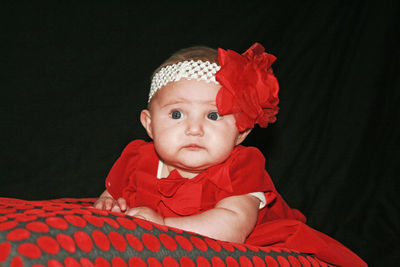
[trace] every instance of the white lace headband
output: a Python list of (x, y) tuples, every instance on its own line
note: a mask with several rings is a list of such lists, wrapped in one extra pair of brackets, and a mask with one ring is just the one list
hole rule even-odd
[(193, 60), (180, 62), (161, 68), (154, 76), (152, 80), (149, 94), (148, 103), (153, 96), (159, 89), (167, 84), (166, 83), (179, 81), (180, 79), (185, 78), (189, 80), (194, 79), (198, 81), (215, 82), (213, 83), (219, 84), (215, 78), (215, 74), (219, 71), (220, 67), (218, 64), (207, 61), (203, 61), (199, 60), (195, 61)]

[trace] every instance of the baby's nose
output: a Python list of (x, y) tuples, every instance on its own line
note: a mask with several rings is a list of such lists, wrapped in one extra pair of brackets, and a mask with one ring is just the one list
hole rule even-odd
[(187, 123), (186, 134), (186, 135), (197, 136), (203, 136), (204, 132), (203, 130), (203, 126), (201, 122), (196, 120), (195, 121), (191, 121)]

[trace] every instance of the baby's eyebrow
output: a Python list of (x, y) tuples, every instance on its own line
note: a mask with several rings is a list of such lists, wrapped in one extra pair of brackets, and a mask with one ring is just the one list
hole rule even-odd
[(169, 101), (165, 103), (161, 106), (162, 108), (167, 107), (173, 105), (185, 103), (185, 101), (179, 100), (171, 100), (173, 101)]
[(188, 104), (188, 105), (196, 103), (204, 104), (212, 106), (216, 106), (216, 105), (215, 101), (211, 100), (212, 101), (196, 101), (184, 99), (174, 99), (172, 100), (167, 102), (162, 105), (161, 107), (167, 107), (172, 105), (181, 104)]

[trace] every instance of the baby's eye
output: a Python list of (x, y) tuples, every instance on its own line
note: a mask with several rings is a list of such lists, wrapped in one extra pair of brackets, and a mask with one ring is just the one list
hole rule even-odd
[(178, 110), (175, 110), (170, 113), (170, 117), (173, 119), (178, 119), (182, 118), (183, 114)]
[(208, 119), (213, 120), (218, 120), (222, 118), (218, 113), (219, 112), (210, 112), (207, 116)]

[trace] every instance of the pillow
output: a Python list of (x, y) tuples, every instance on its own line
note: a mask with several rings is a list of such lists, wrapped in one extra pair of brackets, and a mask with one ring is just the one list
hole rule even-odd
[(196, 234), (169, 227), (159, 225), (141, 219), (128, 216), (124, 214), (99, 210), (92, 208), (95, 198), (59, 199), (40, 201), (30, 201), (8, 198), (0, 198), (0, 266), (69, 266), (329, 266), (310, 255), (286, 249), (273, 247), (258, 247), (216, 240)]

